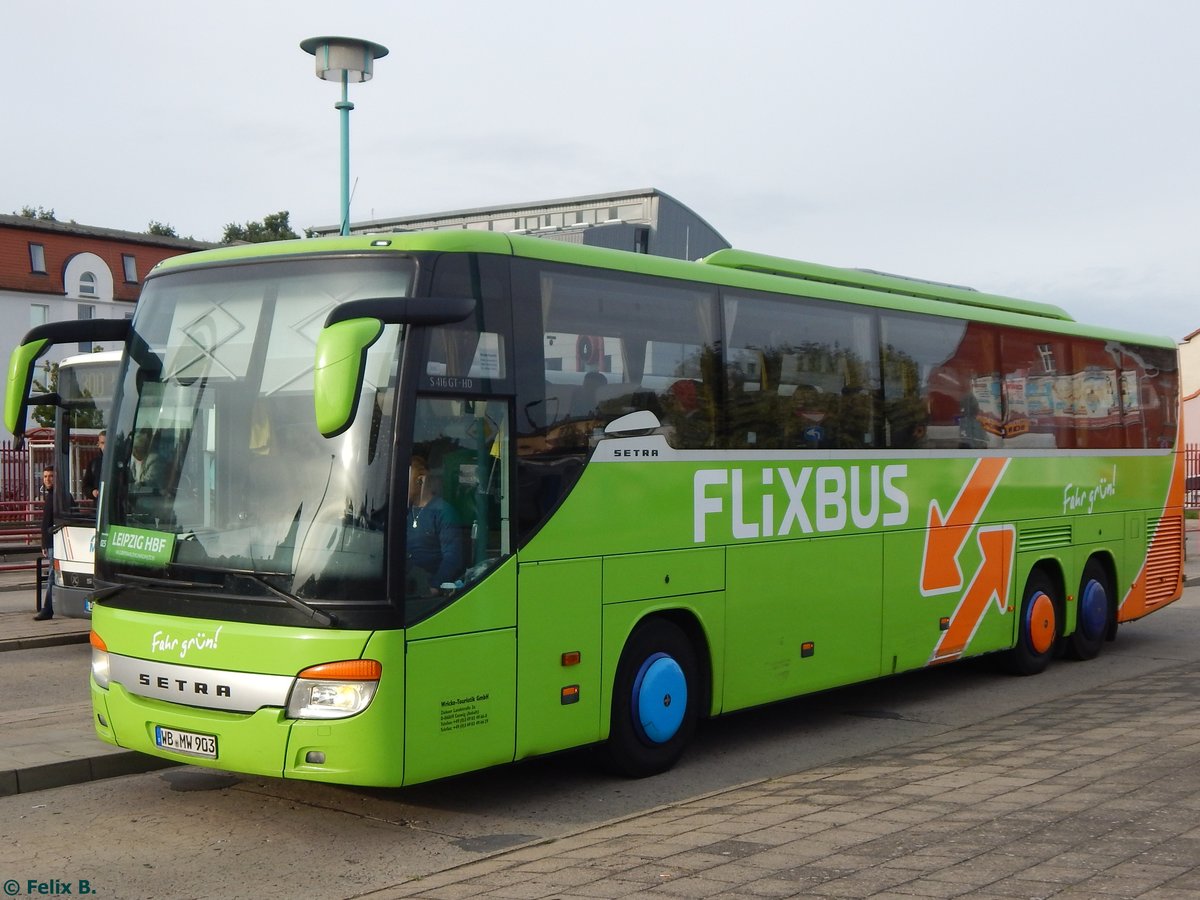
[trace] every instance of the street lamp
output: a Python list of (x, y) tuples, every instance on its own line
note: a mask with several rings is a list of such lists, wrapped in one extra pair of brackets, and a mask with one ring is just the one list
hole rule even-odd
[(300, 43), (301, 49), (315, 57), (316, 76), (324, 80), (342, 82), (342, 99), (334, 106), (340, 113), (341, 235), (349, 235), (349, 112), (355, 107), (348, 99), (348, 84), (368, 81), (373, 76), (373, 60), (386, 56), (389, 51), (385, 46), (366, 40), (334, 36), (308, 38)]

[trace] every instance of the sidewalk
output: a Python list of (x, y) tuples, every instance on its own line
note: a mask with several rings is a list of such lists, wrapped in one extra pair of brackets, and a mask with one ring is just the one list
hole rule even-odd
[[(46, 707), (0, 713), (0, 796), (46, 789), (166, 767), (166, 761), (107, 745), (96, 738), (89, 703), (55, 703), (55, 697), (46, 697)], [(0, 651), (22, 650), (88, 642), (90, 620), (59, 617), (46, 621), (33, 621), (36, 606), (35, 571), (0, 572)], [(81, 655), (80, 679), (88, 678), (86, 657)]]
[[(32, 621), (36, 610), (36, 571), (31, 569), (15, 571), (0, 571), (0, 651), (87, 642), (90, 629), (89, 620), (66, 618), (57, 615), (51, 620), (39, 622)], [(10, 564), (37, 560), (34, 553), (13, 555), (5, 554), (5, 563)]]
[(759, 781), (612, 822), (559, 839), (539, 842), (360, 896), (377, 899), (622, 898), (648, 894), (688, 898), (848, 897), (947, 898), (1139, 897), (1174, 900), (1200, 897), (1200, 672), (1182, 664), (1143, 678), (1134, 692), (1120, 684), (1079, 697), (1038, 704), (992, 720), (785, 777)]

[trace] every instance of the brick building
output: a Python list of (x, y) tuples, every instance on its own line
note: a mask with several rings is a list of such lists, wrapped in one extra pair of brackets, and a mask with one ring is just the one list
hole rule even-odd
[[(0, 357), (5, 363), (22, 336), (34, 325), (71, 319), (130, 317), (145, 275), (163, 258), (212, 246), (203, 242), (10, 215), (0, 215)], [(95, 348), (82, 344), (54, 347), (42, 361), (44, 372), (52, 363), (75, 352), (87, 352)], [(9, 440), (13, 436), (2, 430), (0, 440)]]

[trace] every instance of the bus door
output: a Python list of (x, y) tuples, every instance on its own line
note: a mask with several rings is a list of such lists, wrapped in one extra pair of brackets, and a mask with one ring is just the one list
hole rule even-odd
[(443, 396), (418, 396), (409, 469), (403, 574), (406, 630), (405, 783), (412, 783), (513, 760), (516, 707), (516, 565), (510, 547), (509, 401)]

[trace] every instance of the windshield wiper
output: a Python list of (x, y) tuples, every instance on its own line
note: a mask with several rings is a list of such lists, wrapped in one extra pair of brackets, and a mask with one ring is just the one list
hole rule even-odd
[[(222, 571), (226, 574), (233, 574), (254, 582), (307, 616), (311, 620), (326, 627), (337, 627), (338, 622), (336, 616), (315, 607), (295, 595), (277, 588), (260, 575), (254, 572), (241, 570), (235, 571), (211, 569), (203, 569), (207, 571)], [(169, 580), (128, 574), (123, 577), (140, 586), (163, 589), (186, 588), (215, 590), (217, 586), (210, 583), (180, 580)], [(93, 603), (109, 599), (132, 585), (128, 583), (110, 585), (94, 592), (90, 597)]]
[(248, 579), (263, 587), (276, 596), (282, 599), (294, 608), (308, 615), (311, 620), (330, 628), (337, 626), (337, 619), (334, 615), (318, 609), (295, 595), (277, 588), (260, 575), (252, 573), (239, 573), (240, 576)]
[(88, 599), (94, 604), (110, 598), (126, 590), (131, 585), (127, 584), (112, 584), (103, 588), (93, 591)]
[(90, 600), (94, 603), (101, 602), (117, 595), (135, 584), (142, 586), (163, 589), (212, 587), (212, 585), (205, 584), (198, 582), (171, 580), (129, 574), (125, 574), (121, 577), (128, 579), (130, 583), (120, 583), (110, 584), (93, 592), (90, 596)]

